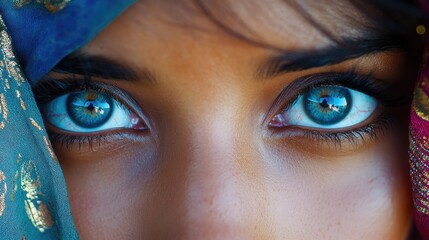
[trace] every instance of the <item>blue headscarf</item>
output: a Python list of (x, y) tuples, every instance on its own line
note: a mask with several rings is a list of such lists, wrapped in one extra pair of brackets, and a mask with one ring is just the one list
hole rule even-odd
[(68, 54), (76, 50), (89, 41), (130, 5), (136, 0), (3, 0), (0, 6), (0, 11), (12, 37), (14, 50), (28, 79), (33, 83), (38, 80), (50, 70), (60, 60)]
[(51, 69), (64, 57), (87, 43), (102, 29), (135, 1), (132, 0), (4, 0), (0, 5), (0, 138), (0, 239), (63, 239), (72, 240), (78, 238), (71, 214), (64, 177), (48, 138), (43, 122), (32, 93), (30, 84), (27, 79), (33, 84)]

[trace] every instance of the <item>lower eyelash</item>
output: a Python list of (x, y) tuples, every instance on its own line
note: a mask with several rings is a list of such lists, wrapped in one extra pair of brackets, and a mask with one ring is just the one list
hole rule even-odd
[[(370, 140), (371, 141), (377, 140), (379, 136), (392, 127), (394, 119), (391, 114), (384, 113), (377, 117), (375, 121), (367, 125), (360, 128), (348, 131), (336, 132), (324, 132), (316, 130), (303, 130), (306, 138), (312, 139), (321, 142), (332, 144), (337, 148), (341, 148), (342, 144), (346, 141), (355, 146), (364, 145), (366, 141)], [(80, 151), (86, 144), (91, 152), (94, 150), (94, 146), (99, 147), (108, 140), (114, 138), (122, 137), (125, 133), (120, 130), (112, 131), (107, 135), (96, 135), (80, 136), (63, 134), (47, 130), (52, 143), (58, 144), (60, 148), (66, 148), (67, 150), (71, 150), (73, 146), (77, 145)]]
[(63, 134), (51, 131), (48, 130), (48, 134), (51, 141), (53, 143), (61, 149), (65, 148), (68, 150), (72, 150), (73, 146), (77, 145), (79, 152), (84, 146), (88, 146), (89, 151), (94, 151), (94, 147), (100, 148), (100, 146), (110, 139), (120, 137), (124, 134), (120, 130), (112, 132), (112, 131), (107, 135), (90, 135), (86, 136), (80, 135), (71, 135)]
[(341, 148), (342, 144), (346, 141), (354, 146), (358, 146), (363, 145), (368, 141), (374, 141), (378, 139), (380, 134), (382, 134), (387, 130), (391, 128), (394, 120), (391, 114), (384, 113), (378, 117), (375, 121), (367, 125), (360, 128), (348, 131), (338, 132), (324, 132), (316, 130), (304, 130), (305, 137), (319, 141), (322, 141), (331, 144), (333, 144), (335, 148)]

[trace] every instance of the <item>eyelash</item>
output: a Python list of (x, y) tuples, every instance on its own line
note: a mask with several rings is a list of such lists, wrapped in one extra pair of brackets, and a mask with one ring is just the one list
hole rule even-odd
[(84, 136), (79, 136), (62, 134), (51, 131), (48, 131), (48, 134), (52, 142), (59, 144), (60, 148), (64, 148), (71, 150), (73, 146), (77, 144), (78, 148), (76, 149), (81, 150), (84, 145), (89, 147), (89, 150), (92, 151), (94, 150), (94, 144), (99, 147), (104, 143), (110, 139), (123, 136), (124, 134), (121, 130), (117, 130), (115, 131), (110, 131), (108, 135), (102, 135), (100, 134)]
[[(105, 94), (118, 102), (126, 110), (139, 112), (136, 108), (137, 105), (135, 100), (121, 90), (108, 84), (91, 82), (92, 81), (85, 81), (78, 79), (67, 78), (59, 80), (53, 79), (44, 79), (33, 88), (33, 92), (40, 109), (43, 113), (43, 106), (58, 97), (75, 91), (84, 90), (91, 90)], [(91, 151), (93, 149), (94, 143), (98, 146), (110, 139), (121, 137), (126, 135), (122, 129), (111, 130), (106, 134), (95, 133), (90, 135), (82, 136), (83, 135), (64, 134), (52, 131), (51, 132), (48, 127), (47, 131), (51, 141), (57, 143), (62, 148), (64, 147), (70, 150), (73, 146), (77, 144), (78, 150), (82, 150), (82, 146), (87, 145)], [(126, 98), (129, 103), (125, 102)]]
[[(267, 117), (279, 112), (278, 109), (285, 111), (294, 104), (298, 96), (304, 92), (318, 87), (335, 85), (350, 88), (364, 93), (376, 98), (380, 105), (384, 108), (388, 108), (400, 105), (406, 103), (406, 96), (396, 96), (392, 93), (390, 85), (382, 83), (370, 75), (360, 75), (353, 72), (341, 73), (329, 73), (315, 74), (301, 78), (293, 82), (281, 92), (270, 109)], [(122, 96), (126, 96), (118, 89), (106, 84), (101, 84), (69, 78), (60, 81), (53, 79), (44, 79), (32, 89), (41, 110), (45, 104), (62, 95), (79, 90), (92, 90), (103, 93), (117, 101), (127, 109), (135, 109), (136, 104), (134, 99), (130, 99), (132, 104), (125, 103)], [(394, 117), (385, 110), (374, 120), (370, 123), (357, 129), (333, 132), (329, 132), (321, 130), (301, 129), (304, 133), (305, 137), (319, 141), (328, 142), (340, 147), (343, 142), (347, 141), (355, 145), (363, 144), (368, 136), (371, 141), (377, 139), (378, 134), (388, 129), (394, 121)], [(99, 146), (104, 142), (115, 137), (121, 137), (125, 132), (118, 130), (109, 131), (109, 134), (97, 134), (82, 136), (67, 134), (63, 134), (47, 130), (52, 141), (60, 144), (60, 146), (69, 149), (76, 143), (79, 149), (84, 145), (88, 145), (91, 150), (95, 142)], [(290, 89), (296, 89), (294, 94), (291, 98)], [(273, 132), (285, 131), (281, 129)], [(109, 91), (104, 87), (109, 86)]]
[[(395, 120), (391, 113), (387, 109), (406, 104), (409, 97), (401, 95), (397, 96), (391, 92), (393, 86), (380, 80), (376, 80), (372, 75), (360, 75), (353, 72), (335, 72), (333, 73), (327, 73), (315, 74), (301, 78), (295, 81), (281, 92), (275, 101), (269, 112), (273, 113), (272, 109), (282, 109), (279, 111), (285, 111), (295, 104), (298, 96), (307, 91), (324, 86), (340, 86), (349, 88), (369, 95), (375, 98), (380, 104), (383, 111), (370, 123), (356, 129), (332, 132), (320, 130), (302, 129), (306, 138), (331, 143), (336, 147), (341, 147), (342, 143), (346, 141), (356, 146), (364, 144), (367, 138), (370, 140), (376, 140), (379, 134), (390, 128), (393, 124)], [(292, 97), (288, 90), (295, 88), (299, 89)], [(275, 110), (274, 114), (267, 115), (266, 119), (270, 119), (276, 114), (280, 112)], [(273, 133), (283, 132), (286, 127), (282, 129), (273, 129)], [(279, 107), (280, 104), (284, 107)]]
[(381, 114), (371, 123), (365, 126), (355, 129), (347, 131), (335, 132), (324, 132), (313, 130), (305, 130), (304, 134), (307, 138), (312, 139), (319, 141), (323, 141), (328, 143), (332, 143), (336, 147), (340, 148), (345, 140), (355, 146), (363, 145), (367, 140), (368, 136), (370, 141), (378, 139), (379, 134), (385, 131), (390, 128), (394, 119), (390, 114)]
[[(129, 106), (129, 104), (124, 102), (124, 99), (122, 99), (121, 95), (123, 96), (127, 95), (117, 88), (107, 84), (101, 83), (95, 83), (91, 81), (87, 80), (83, 81), (78, 79), (69, 78), (60, 80), (54, 79), (44, 79), (33, 88), (33, 92), (40, 108), (54, 99), (65, 94), (80, 90), (92, 90), (101, 93), (105, 94), (117, 101), (123, 105), (128, 107), (133, 108), (133, 106)], [(135, 104), (134, 98), (129, 100), (134, 104)], [(107, 91), (106, 87), (110, 88)]]

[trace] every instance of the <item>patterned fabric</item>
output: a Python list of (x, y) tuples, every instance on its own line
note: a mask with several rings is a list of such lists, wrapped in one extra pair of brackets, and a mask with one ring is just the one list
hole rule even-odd
[[(427, 48), (424, 55), (422, 68), (419, 76), (419, 80), (415, 90), (411, 113), (410, 138), (410, 148), (409, 152), (410, 156), (410, 172), (412, 184), (414, 207), (414, 217), (416, 226), (420, 233), (423, 239), (429, 239), (429, 44), (427, 44)], [(421, 0), (420, 3), (429, 14), (429, 1), (425, 0)]]
[(59, 164), (51, 146), (39, 111), (35, 102), (27, 76), (33, 84), (52, 68), (62, 58), (86, 43), (131, 4), (134, 0), (5, 0), (0, 3), (0, 125), (0, 198), (0, 240), (23, 239), (37, 240), (62, 239), (73, 240), (78, 238), (70, 210), (64, 178)]
[(0, 153), (0, 239), (78, 239), (77, 234), (74, 227), (69, 207), (65, 184), (60, 166), (51, 147), (39, 112), (30, 87), (23, 74), (12, 49), (10, 37), (6, 30), (2, 19), (0, 25), (0, 74), (1, 78), (0, 85), (0, 139), (2, 139)]
[[(417, 86), (415, 92), (411, 115), (410, 138), (410, 169), (412, 184), (413, 196), (415, 208), (415, 219), (417, 227), (423, 236), (429, 237), (429, 96), (429, 69), (428, 65), (425, 65), (420, 75), (420, 81)], [(429, 51), (424, 58), (429, 59)]]
[[(62, 58), (85, 44), (110, 22), (136, 0), (4, 0), (0, 5), (0, 11), (10, 31), (10, 36), (0, 16), (0, 139), (3, 139), (0, 149), (0, 239), (78, 239), (70, 211), (64, 178), (48, 139), (43, 122), (31, 91), (30, 83), (26, 79), (26, 75), (33, 84), (46, 73)], [(429, 64), (426, 64), (421, 72), (412, 107), (410, 133), (410, 164), (415, 210), (415, 222), (421, 234), (429, 240)], [(429, 9), (427, 0), (421, 2)], [(429, 63), (429, 50), (425, 56)], [(17, 59), (19, 59), (23, 67), (22, 71)], [(12, 49), (12, 40), (16, 55)]]

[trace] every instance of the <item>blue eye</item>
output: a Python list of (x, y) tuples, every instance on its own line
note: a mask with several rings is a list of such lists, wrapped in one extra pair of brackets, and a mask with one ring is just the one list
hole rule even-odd
[(270, 122), (270, 126), (273, 127), (300, 126), (309, 128), (336, 129), (347, 128), (358, 124), (365, 121), (373, 114), (377, 107), (377, 101), (373, 98), (363, 93), (347, 88), (339, 86), (322, 86), (313, 88), (298, 96), (294, 103), (291, 106), (275, 116)]
[(138, 129), (140, 130), (147, 129), (140, 118), (121, 103), (114, 99), (108, 94), (91, 90), (84, 90), (63, 95), (54, 99), (44, 106), (44, 114), (47, 122), (53, 126), (65, 131), (71, 132), (84, 133), (97, 132), (112, 129), (125, 128)]
[(66, 105), (68, 114), (73, 122), (79, 126), (85, 128), (95, 128), (102, 125), (109, 119), (111, 114), (114, 107), (113, 100), (108, 96), (104, 94), (98, 94), (94, 92), (86, 92), (82, 91), (84, 92), (79, 92), (70, 94), (67, 98)]

